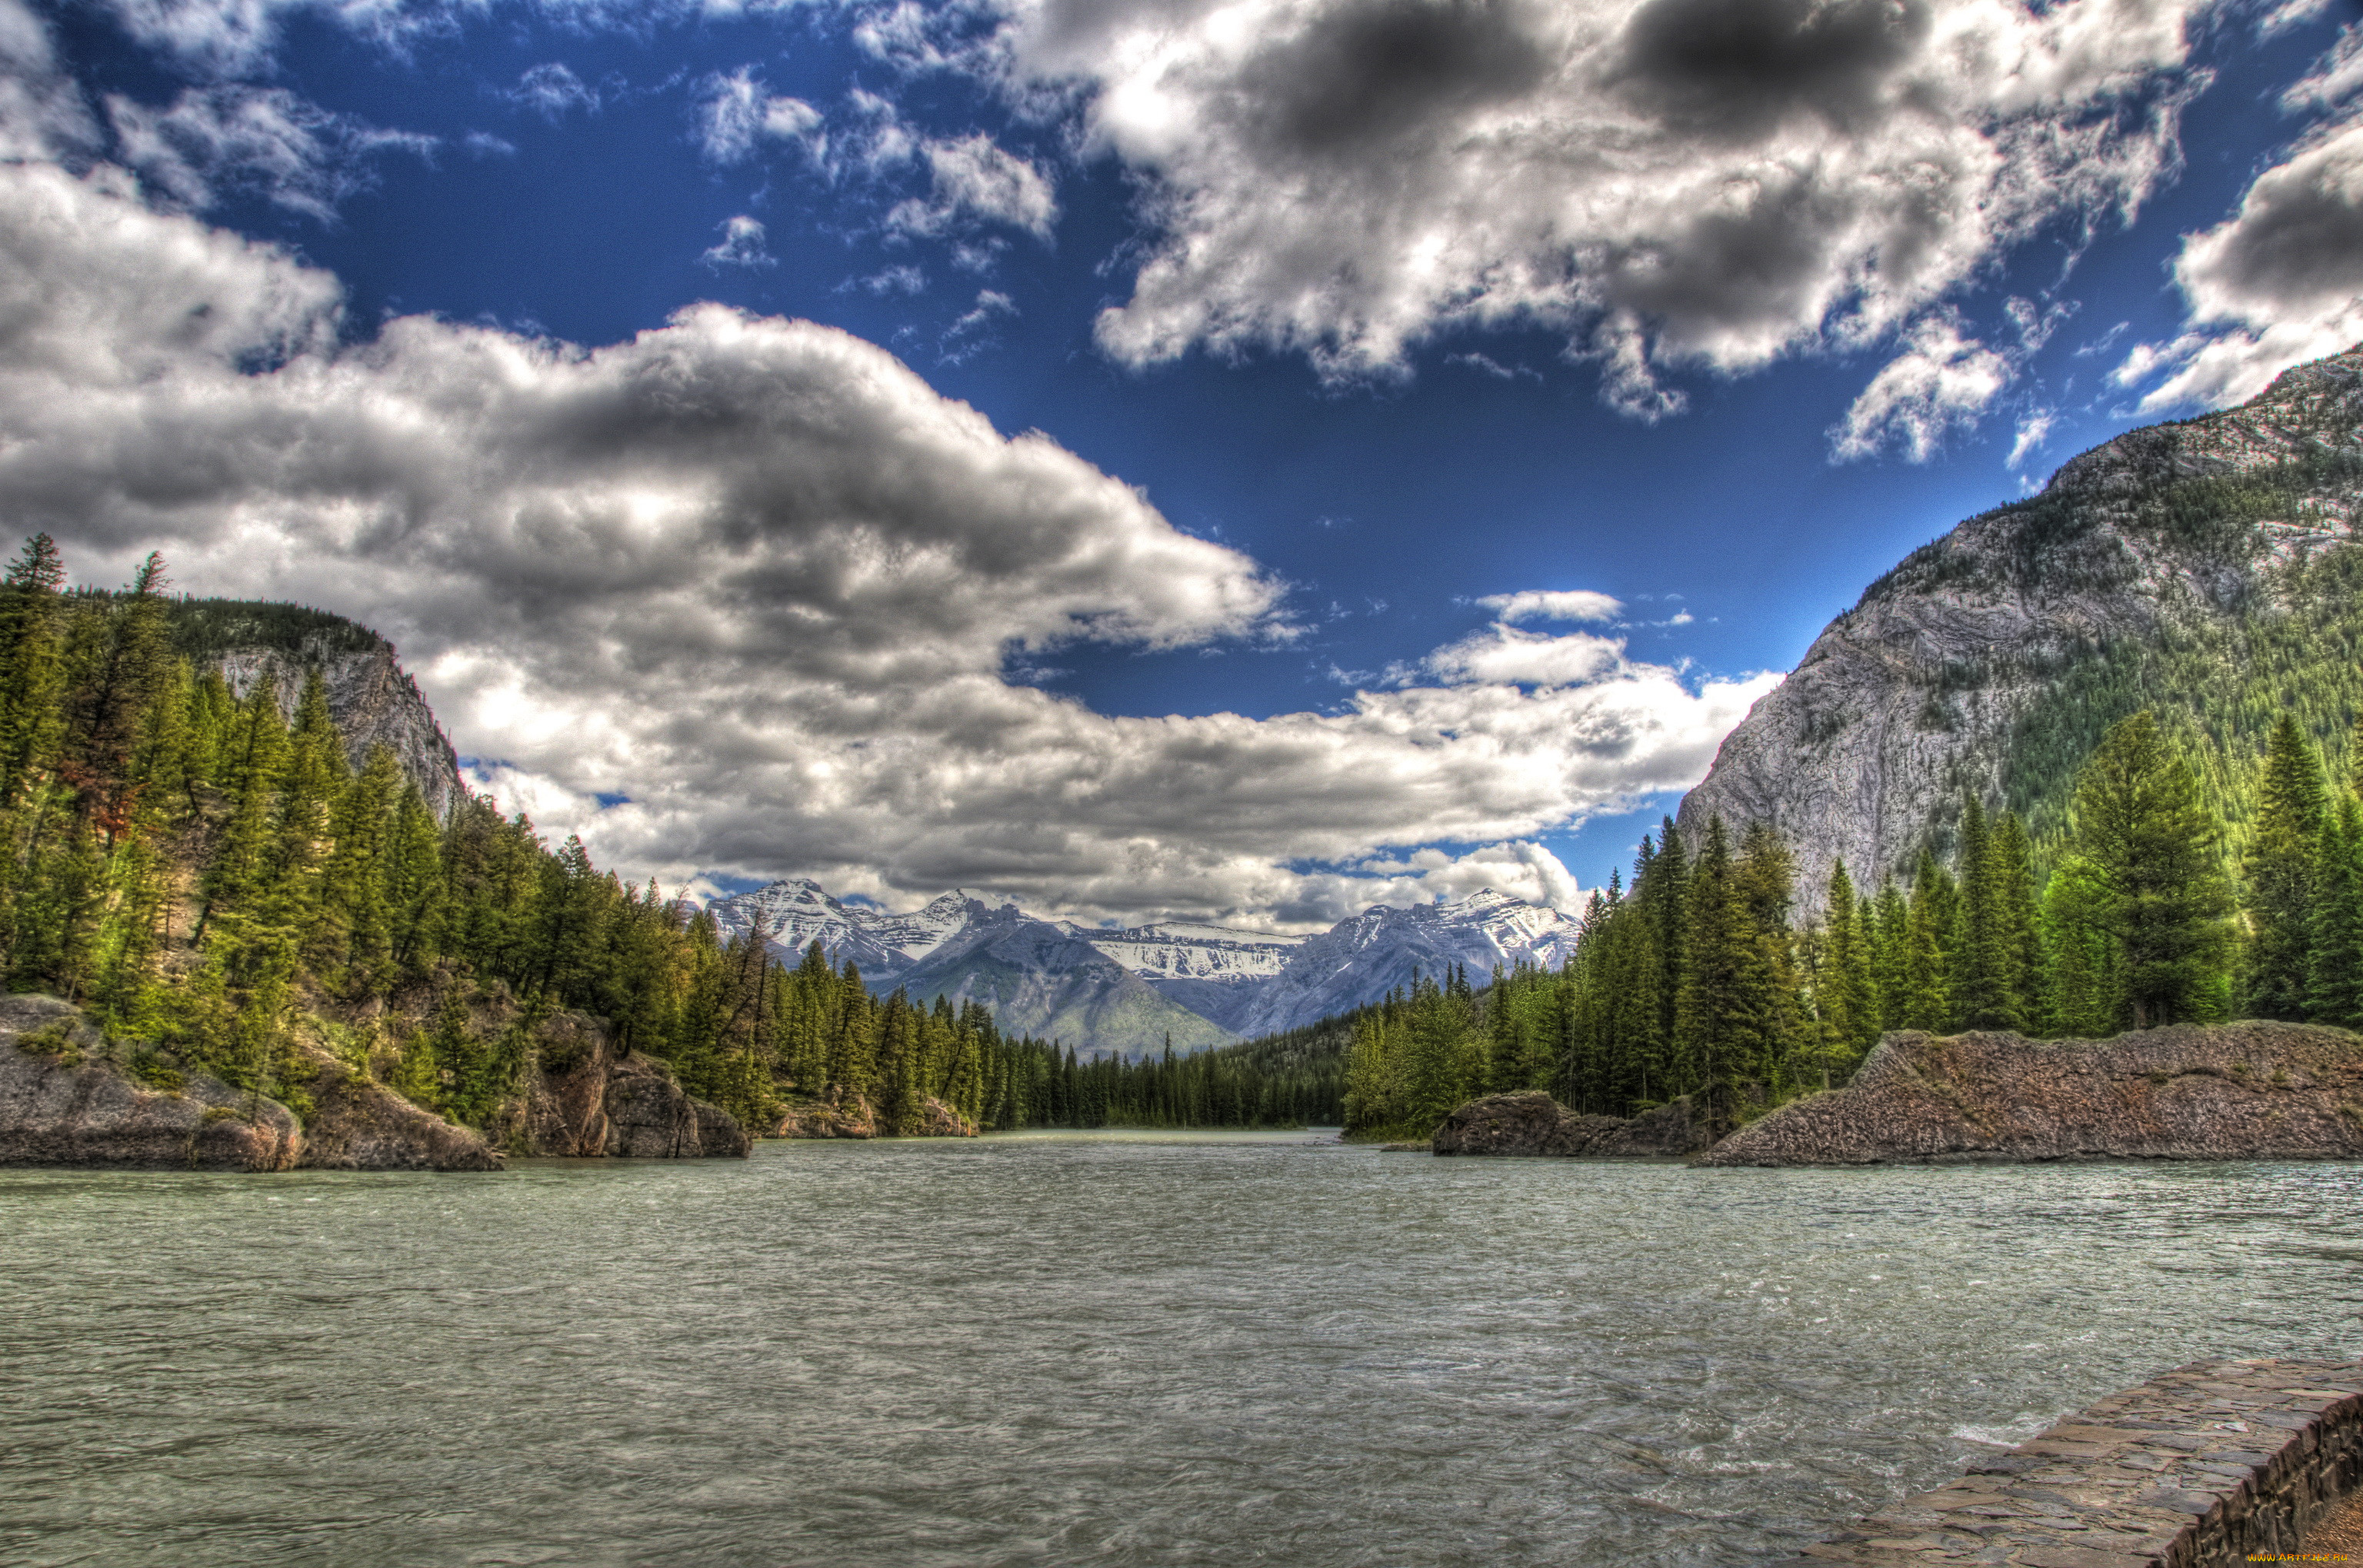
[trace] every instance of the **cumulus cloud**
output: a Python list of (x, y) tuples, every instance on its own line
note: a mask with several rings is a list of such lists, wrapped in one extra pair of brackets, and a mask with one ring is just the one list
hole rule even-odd
[(1923, 319), (1906, 336), (1903, 350), (1880, 370), (1831, 434), (1834, 456), (1842, 461), (1868, 457), (1892, 444), (1900, 446), (1910, 461), (1924, 462), (1936, 453), (1949, 431), (1971, 425), (2014, 377), (2013, 368), (2002, 355), (1964, 334), (1959, 321), (1948, 315)]
[(78, 88), (60, 67), (47, 28), (20, 0), (0, 0), (0, 160), (52, 158), (95, 144), (99, 133)]
[(711, 74), (700, 83), (693, 111), (693, 137), (706, 158), (722, 166), (741, 162), (752, 155), (762, 139), (769, 138), (803, 145), (816, 134), (823, 121), (819, 111), (799, 98), (770, 94), (753, 67), (743, 67), (734, 72)]
[(719, 226), (724, 234), (723, 239), (701, 254), (700, 262), (711, 270), (731, 267), (751, 269), (776, 265), (776, 259), (765, 249), (766, 229), (760, 222), (746, 215), (738, 215)]
[(1357, 693), (1336, 712), (1115, 718), (1012, 679), (1012, 665), (1082, 640), (1153, 649), (1287, 640), (1282, 585), (1238, 551), (1176, 531), (1135, 490), (1037, 434), (1005, 436), (881, 349), (834, 329), (701, 304), (628, 341), (594, 349), (424, 317), (388, 321), (370, 341), (343, 345), (336, 281), (278, 252), (143, 205), (119, 174), (0, 167), (0, 481), (18, 527), (51, 531), (84, 578), (112, 581), (153, 546), (192, 591), (295, 598), (357, 615), (394, 636), (463, 749), (488, 758), (497, 790), (631, 875), (808, 873), (885, 897), (967, 883), (1085, 917), (1306, 911), (1353, 900), (1297, 870), (1423, 843), (1503, 845), (1702, 776), (1721, 737), (1773, 679), (1691, 683), (1597, 638), (1537, 638), (1507, 626), (1439, 654), (1431, 683)]
[(930, 170), (931, 192), (925, 200), (914, 199), (896, 204), (885, 219), (889, 230), (926, 237), (940, 236), (967, 222), (1004, 223), (1048, 240), (1059, 210), (1050, 182), (1036, 166), (1004, 150), (989, 138), (980, 134), (956, 139), (930, 139), (919, 148)]
[(430, 156), (437, 138), (372, 127), (351, 116), (331, 113), (283, 89), (235, 84), (183, 91), (171, 105), (159, 110), (115, 94), (105, 99), (106, 112), (120, 144), (120, 157), (161, 197), (190, 211), (205, 210), (231, 192), (251, 191), (282, 206), (329, 223), (343, 199), (375, 183), (374, 158), (392, 151)]
[[(2363, 24), (2346, 27), (2308, 75), (2282, 94), (2282, 107), (2291, 112), (2334, 111), (2301, 134), (2282, 159), (2255, 177), (2232, 215), (2207, 230), (2185, 237), (2174, 271), (2186, 307), (2185, 331), (2167, 341), (2135, 344), (2109, 378), (2113, 385), (2128, 389), (2157, 381), (2138, 403), (2145, 414), (2190, 405), (2224, 406), (2251, 398), (2290, 365), (2342, 350), (2363, 339), (2363, 109), (2349, 102), (2363, 86)], [(2301, 18), (2302, 7), (2290, 6), (2268, 20), (2272, 26)]]
[(1573, 622), (1614, 622), (1624, 614), (1624, 605), (1611, 595), (1591, 591), (1524, 591), (1511, 594), (1486, 596), (1473, 602), (1481, 607), (1493, 611), (1500, 621), (1513, 624), (1532, 619)]
[(1152, 239), (1128, 297), (1098, 318), (1099, 341), (1119, 361), (1144, 366), (1198, 348), (1301, 350), (1333, 379), (1399, 373), (1409, 347), (1448, 326), (1542, 326), (1565, 332), (1572, 352), (1599, 359), (1608, 401), (1645, 418), (1680, 408), (1658, 372), (1686, 364), (1737, 373), (1806, 348), (1869, 343), (1921, 317), (2040, 226), (2131, 211), (2177, 162), (2177, 114), (2193, 87), (2184, 26), (2207, 0), (2075, 0), (2037, 7), (1971, 0), (1006, 0), (995, 70), (1021, 100), (1074, 104), (1087, 147), (1113, 154), (1141, 179)]
[(1576, 878), (1546, 845), (1520, 839), (1484, 845), (1457, 857), (1439, 848), (1426, 847), (1401, 857), (1372, 857), (1352, 864), (1350, 876), (1337, 878), (1339, 894), (1370, 903), (1406, 907), (1433, 901), (1459, 900), (1488, 889), (1571, 915), (1580, 915), (1586, 894), (1578, 887)]

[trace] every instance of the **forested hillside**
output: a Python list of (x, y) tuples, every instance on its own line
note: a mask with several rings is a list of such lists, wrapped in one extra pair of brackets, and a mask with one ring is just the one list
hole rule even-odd
[(2290, 370), (2247, 405), (2131, 432), (2064, 465), (2041, 494), (1980, 513), (1904, 558), (1826, 627), (1789, 678), (1727, 737), (1707, 778), (1683, 800), (1678, 823), (1695, 848), (1710, 818), (1768, 822), (1789, 838), (1801, 869), (1800, 907), (1818, 911), (1830, 864), (1842, 858), (1860, 879), (1908, 878), (1932, 823), (1944, 848), (1969, 795), (2020, 814), (2040, 863), (2064, 844), (2078, 770), (2107, 729), (2136, 712), (2151, 711), (2194, 770), (2229, 831), (2222, 847), (2235, 856), (2247, 843), (2255, 801), (2253, 763), (2280, 715), (2291, 715), (2336, 767), (2348, 765), (2349, 722), (2363, 700), (2363, 569), (2353, 530), (2363, 503), (2363, 348)]
[(1480, 1092), (1543, 1088), (1579, 1110), (1623, 1116), (1688, 1095), (1710, 1127), (1726, 1128), (1785, 1099), (1842, 1082), (1885, 1031), (2006, 1030), (2040, 1037), (2099, 1037), (2172, 1022), (2249, 1016), (2363, 1028), (2363, 779), (2330, 778), (2299, 716), (2281, 715), (2237, 782), (2254, 808), (2242, 850), (2227, 857), (2228, 825), (2177, 731), (2146, 710), (2118, 723), (2080, 760), (2049, 867), (2040, 866), (2024, 821), (1966, 795), (1948, 823), (1929, 823), (1909, 879), (1858, 888), (1841, 859), (1831, 869), (1817, 915), (1801, 920), (1791, 845), (1761, 821), (1735, 835), (1714, 816), (1696, 845), (1671, 820), (1641, 843), (1630, 889), (1614, 881), (1590, 902), (1577, 955), (1560, 974), (1515, 971), (1479, 996), (1459, 982), (1421, 987), (1400, 1012), (1366, 1016), (1356, 1032), (1346, 1107), (1348, 1126), (1422, 1133), (1456, 1103)]
[[(299, 1032), (416, 1101), (476, 1129), (494, 1128), (527, 1071), (537, 1020), (570, 1008), (608, 1021), (622, 1046), (663, 1059), (689, 1092), (726, 1108), (760, 1133), (796, 1102), (861, 1107), (860, 1121), (888, 1134), (917, 1129), (932, 1099), (984, 1128), (1135, 1121), (1174, 1125), (1285, 1123), (1336, 1110), (1337, 1082), (1253, 1053), (1122, 1066), (1081, 1064), (1053, 1043), (1004, 1037), (983, 1010), (872, 995), (851, 963), (835, 971), (815, 952), (793, 968), (772, 961), (759, 943), (718, 940), (714, 922), (682, 900), (598, 871), (577, 839), (551, 848), (526, 817), (461, 791), (440, 816), (383, 746), (353, 767), (316, 668), (289, 710), (272, 671), (286, 655), (377, 648), (374, 633), (303, 607), (173, 598), (156, 556), (122, 591), (70, 591), (51, 541), (36, 535), (0, 582), (0, 955), (10, 988), (50, 990), (84, 1007), (158, 1084), (193, 1068), (306, 1110), (291, 1045)], [(223, 661), (261, 653), (261, 675), (242, 697), (223, 676)]]

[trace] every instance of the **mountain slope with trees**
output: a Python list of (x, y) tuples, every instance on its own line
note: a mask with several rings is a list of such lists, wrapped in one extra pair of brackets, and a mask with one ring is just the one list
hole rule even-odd
[(1708, 819), (1768, 823), (1789, 839), (1803, 878), (1800, 907), (1819, 910), (1829, 866), (1842, 858), (1859, 878), (1908, 878), (1933, 821), (1941, 848), (1960, 827), (1961, 801), (1970, 795), (2019, 815), (2040, 854), (2062, 839), (2079, 767), (2112, 724), (2149, 709), (2189, 760), (2235, 844), (2245, 841), (2255, 803), (2252, 761), (2278, 716), (2289, 713), (2337, 767), (2347, 764), (2349, 717), (2363, 700), (2363, 558), (2351, 546), (2363, 491), (2363, 347), (2287, 372), (2249, 404), (2127, 434), (2064, 465), (2041, 494), (1974, 517), (1898, 564), (1820, 635), (1794, 672), (1727, 737), (1708, 777), (1684, 799), (1677, 823), (1692, 845), (1703, 844)]

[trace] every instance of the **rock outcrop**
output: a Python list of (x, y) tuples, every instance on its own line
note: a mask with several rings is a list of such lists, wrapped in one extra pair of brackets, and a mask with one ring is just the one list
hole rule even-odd
[(292, 1169), (489, 1171), (505, 1167), (498, 1143), (513, 1154), (635, 1158), (746, 1157), (750, 1140), (730, 1113), (687, 1095), (661, 1061), (614, 1050), (602, 1026), (581, 1014), (560, 1014), (543, 1021), (535, 1036), (542, 1066), (488, 1139), (414, 1103), (316, 1044), (299, 1044), (286, 1077), (289, 1098), (305, 1111), (301, 1121), (286, 1102), (238, 1089), (123, 1042), (109, 1043), (77, 1010), (54, 997), (0, 995), (0, 1165), (274, 1171)]
[[(843, 1100), (835, 1099), (791, 1106), (771, 1135), (789, 1139), (868, 1139), (882, 1136), (878, 1113), (864, 1097), (856, 1095)], [(978, 1127), (953, 1107), (930, 1095), (922, 1101), (917, 1126), (905, 1135), (926, 1137), (977, 1137)]]
[(1777, 1165), (2127, 1158), (2192, 1160), (2363, 1158), (2363, 1036), (2331, 1028), (2254, 1021), (2218, 1026), (2177, 1025), (2098, 1041), (2033, 1041), (2007, 1032), (1974, 1032), (1947, 1037), (1892, 1032), (1874, 1049), (1847, 1087), (1781, 1107), (1722, 1141), (1698, 1161), (1708, 1165)]
[(728, 1112), (687, 1095), (666, 1065), (645, 1055), (617, 1051), (604, 1026), (580, 1013), (560, 1013), (543, 1021), (535, 1033), (539, 1071), (531, 1077), (516, 1121), (499, 1130), (513, 1151), (522, 1154), (569, 1157), (671, 1158), (746, 1157), (752, 1147), (746, 1132)]
[[(1800, 912), (1818, 912), (1831, 860), (1843, 856), (1858, 886), (1872, 887), (1918, 852), (1931, 822), (1957, 810), (1964, 791), (2046, 802), (2067, 788), (2068, 777), (2024, 778), (2023, 731), (2084, 731), (2121, 713), (2059, 711), (2062, 676), (2106, 654), (2156, 647), (2167, 635), (2228, 636), (2291, 607), (2310, 588), (2287, 568), (2314, 552), (2351, 541), (2359, 504), (2351, 463), (2363, 456), (2363, 347), (2287, 372), (2249, 404), (2196, 419), (2130, 432), (2063, 465), (2041, 496), (1975, 517), (1903, 560), (1822, 632), (1795, 669), (1725, 740), (1708, 777), (1681, 801), (1678, 824), (1694, 846), (1712, 815), (1732, 827), (1764, 819), (1787, 835), (1796, 855)], [(2230, 510), (2222, 495), (2186, 497), (2203, 527), (2169, 503), (2169, 486), (2260, 473), (2302, 459), (2321, 461), (2323, 477), (2300, 482), (2262, 518)], [(2147, 701), (2170, 705), (2184, 694), (2169, 684), (2150, 690)]]
[(1631, 1119), (1576, 1113), (1539, 1090), (1486, 1096), (1453, 1110), (1433, 1135), (1428, 1148), (1437, 1155), (1495, 1155), (1559, 1157), (1680, 1157), (1697, 1154), (1714, 1142), (1704, 1123), (1693, 1118), (1691, 1101), (1681, 1098)]
[(504, 1169), (503, 1158), (475, 1132), (438, 1116), (321, 1053), (313, 1058), (314, 1075), (306, 1090), (314, 1103), (303, 1124), (299, 1169), (484, 1171)]
[(60, 1165), (128, 1168), (280, 1171), (296, 1165), (304, 1142), (293, 1113), (273, 1100), (249, 1096), (205, 1075), (156, 1072), (154, 1082), (141, 1082), (107, 1054), (105, 1043), (72, 1006), (52, 997), (26, 995), (0, 997), (0, 1165)]
[(394, 646), (355, 626), (350, 632), (373, 638), (374, 646), (358, 652), (321, 635), (310, 635), (294, 651), (272, 647), (232, 647), (216, 659), (233, 692), (243, 697), (268, 673), (275, 677), (282, 704), (292, 720), (311, 668), (321, 670), (326, 696), (352, 767), (359, 770), (377, 746), (385, 745), (438, 819), (446, 816), (463, 790), (456, 753), (414, 680), (399, 665)]

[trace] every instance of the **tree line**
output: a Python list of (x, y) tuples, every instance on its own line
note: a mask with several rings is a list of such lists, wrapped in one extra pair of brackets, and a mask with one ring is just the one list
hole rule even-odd
[(1734, 835), (1718, 817), (1693, 845), (1670, 819), (1640, 843), (1629, 887), (1617, 876), (1586, 905), (1575, 953), (1558, 972), (1518, 966), (1475, 993), (1462, 978), (1422, 985), (1361, 1021), (1351, 1046), (1345, 1110), (1348, 1129), (1422, 1135), (1451, 1107), (1476, 1094), (1537, 1088), (1585, 1112), (1629, 1116), (1684, 1096), (1711, 1124), (1728, 1125), (1781, 1100), (1842, 1083), (1886, 1031), (2010, 1030), (2038, 1037), (2099, 1037), (2161, 1024), (2243, 1015), (2363, 1027), (2363, 779), (2333, 785), (2302, 727), (2284, 714), (2258, 762), (2252, 829), (2236, 860), (2196, 770), (2151, 712), (2137, 712), (2110, 728), (2078, 773), (2061, 838), (2044, 870), (2022, 818), (1966, 797), (1939, 856), (1936, 823), (1907, 878), (1858, 889), (1842, 860), (1831, 866), (1819, 918), (1797, 921), (1794, 855), (1781, 836), (1759, 822)]
[(526, 817), (466, 791), (440, 819), (386, 748), (351, 758), (316, 666), (292, 694), (270, 673), (235, 691), (216, 658), (235, 646), (366, 653), (376, 637), (316, 610), (173, 597), (154, 554), (121, 591), (69, 589), (54, 542), (36, 534), (0, 580), (0, 967), (10, 988), (51, 990), (85, 1007), (160, 1081), (191, 1066), (308, 1110), (293, 1041), (301, 1029), (420, 1103), (477, 1128), (491, 1128), (533, 1069), (537, 1024), (555, 1010), (576, 1009), (608, 1021), (620, 1046), (664, 1058), (686, 1088), (762, 1131), (797, 1100), (865, 1106), (882, 1132), (913, 1132), (928, 1120), (931, 1099), (982, 1127), (1108, 1124), (1232, 1125), (1301, 1121), (1336, 1104), (1319, 1074), (1245, 1056), (1093, 1064), (1053, 1043), (1003, 1036), (983, 1007), (872, 994), (852, 963), (837, 971), (817, 949), (782, 966), (757, 941), (725, 938), (690, 902), (599, 871), (577, 837), (552, 849)]

